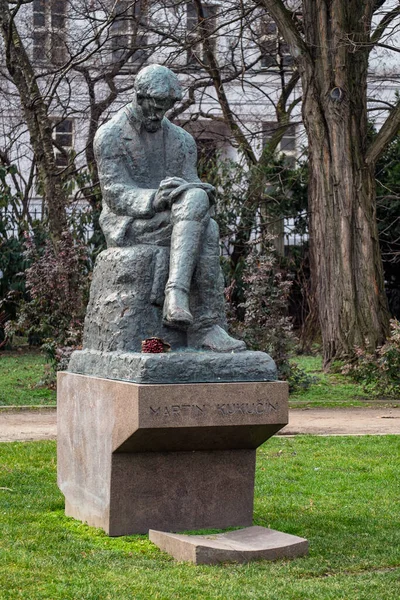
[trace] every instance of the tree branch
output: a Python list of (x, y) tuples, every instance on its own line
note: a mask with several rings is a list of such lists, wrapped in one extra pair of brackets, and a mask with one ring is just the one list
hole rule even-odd
[[(400, 6), (398, 6), (386, 14), (385, 15), (380, 22), (376, 27), (374, 31), (371, 35), (371, 44), (376, 44), (382, 37), (384, 33), (387, 28), (393, 21), (396, 17), (400, 15)], [(371, 48), (372, 50), (372, 45)]]
[(386, 0), (374, 0), (373, 3), (373, 12), (375, 13), (377, 11), (385, 4)]
[(296, 70), (292, 72), (291, 78), (284, 88), (281, 96), (279, 100), (277, 105), (278, 111), (282, 110), (282, 107), (285, 107), (289, 98), (291, 94), (294, 90), (298, 82), (299, 82), (300, 76), (299, 72)]
[(264, 7), (267, 12), (271, 15), (277, 26), (280, 33), (288, 45), (291, 54), (295, 60), (310, 59), (308, 49), (295, 24), (294, 14), (286, 8), (282, 0), (260, 0), (257, 4)]
[(381, 43), (377, 43), (376, 42), (375, 47), (379, 47), (384, 48), (391, 51), (398, 52), (398, 53), (400, 52), (400, 48), (394, 47), (396, 46), (392, 46), (385, 44)]
[(199, 28), (203, 36), (202, 42), (204, 47), (207, 64), (203, 65), (207, 70), (212, 80), (225, 121), (240, 147), (249, 165), (256, 164), (257, 160), (250, 143), (237, 123), (232, 112), (225, 90), (222, 80), (220, 69), (217, 62), (213, 48), (206, 30), (204, 28), (204, 23), (205, 19), (204, 8), (201, 0), (194, 0), (194, 4), (198, 15), (199, 24)]
[(400, 100), (396, 107), (390, 113), (385, 122), (370, 146), (366, 154), (366, 163), (373, 166), (386, 147), (393, 139), (399, 130), (400, 126)]

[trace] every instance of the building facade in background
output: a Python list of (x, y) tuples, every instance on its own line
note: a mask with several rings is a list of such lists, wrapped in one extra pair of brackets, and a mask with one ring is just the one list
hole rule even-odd
[[(178, 73), (185, 91), (184, 99), (172, 116), (173, 120), (190, 131), (197, 141), (200, 159), (209, 160), (219, 155), (239, 161), (243, 159), (243, 148), (237, 128), (256, 157), (260, 157), (263, 148), (277, 133), (282, 132), (276, 151), (284, 154), (286, 164), (293, 169), (301, 159), (307, 144), (301, 123), (301, 90), (295, 78), (293, 60), (273, 21), (265, 17), (252, 1), (209, 0), (188, 2), (179, 0), (152, 2), (148, 0), (33, 0), (20, 6), (15, 20), (51, 117), (55, 162), (60, 171), (69, 169), (75, 179), (75, 185), (71, 185), (71, 210), (85, 198), (77, 191), (92, 163), (91, 145), (96, 128), (131, 99), (135, 73), (146, 64), (157, 62), (168, 66)], [(33, 217), (42, 218), (44, 209), (29, 137), (18, 95), (7, 73), (3, 46), (0, 56), (0, 162), (17, 165), (18, 172), (13, 183)], [(400, 74), (394, 52), (382, 47), (374, 55), (370, 75), (371, 115), (378, 127), (385, 114), (385, 103), (392, 103), (398, 91)], [(286, 93), (283, 122), (280, 102)], [(294, 243), (286, 222), (287, 241)], [(289, 3), (294, 8), (302, 3), (294, 0)]]

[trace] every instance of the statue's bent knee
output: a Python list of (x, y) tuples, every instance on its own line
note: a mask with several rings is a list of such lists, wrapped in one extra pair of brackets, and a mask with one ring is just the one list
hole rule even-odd
[(189, 189), (183, 193), (174, 203), (171, 208), (171, 223), (184, 220), (197, 221), (203, 221), (206, 216), (208, 215), (210, 206), (208, 195), (203, 189)]
[(219, 246), (219, 238), (220, 240), (219, 231), (219, 227), (216, 221), (212, 218), (211, 218), (208, 225), (206, 234), (210, 241), (216, 241)]

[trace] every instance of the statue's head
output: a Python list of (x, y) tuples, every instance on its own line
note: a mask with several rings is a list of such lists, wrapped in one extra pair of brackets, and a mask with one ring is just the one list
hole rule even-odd
[(140, 70), (136, 77), (135, 84), (135, 88), (137, 103), (141, 109), (142, 115), (142, 121), (146, 130), (150, 132), (156, 132), (161, 126), (161, 122), (165, 114), (176, 102), (182, 98), (182, 92), (180, 84), (176, 75), (167, 67), (156, 64), (152, 64)]

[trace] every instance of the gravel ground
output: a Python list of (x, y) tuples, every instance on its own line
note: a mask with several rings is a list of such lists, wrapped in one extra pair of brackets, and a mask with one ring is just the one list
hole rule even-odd
[[(376, 408), (332, 409), (290, 409), (289, 424), (281, 431), (279, 435), (296, 435), (301, 434), (324, 435), (373, 435), (400, 434), (400, 408)], [(56, 423), (56, 409), (20, 410), (8, 410), (0, 410), (0, 442), (17, 441), (27, 441), (51, 439), (56, 439), (57, 428)]]

